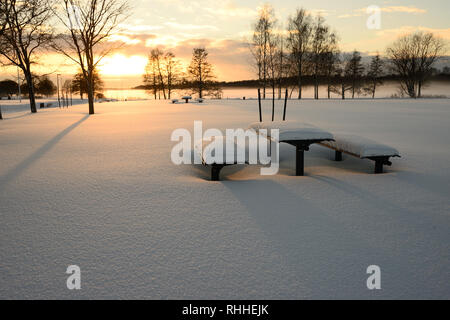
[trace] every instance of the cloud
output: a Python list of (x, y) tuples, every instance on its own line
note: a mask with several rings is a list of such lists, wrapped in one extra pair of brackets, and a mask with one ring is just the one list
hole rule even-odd
[(323, 9), (310, 9), (312, 10), (307, 10), (307, 13), (313, 16), (321, 16), (323, 17), (330, 16), (334, 11)]
[(385, 38), (386, 37), (390, 38), (394, 38), (415, 32), (421, 31), (425, 32), (429, 32), (441, 38), (446, 40), (450, 40), (450, 28), (445, 29), (441, 29), (431, 28), (419, 26), (420, 27), (412, 26), (404, 26), (400, 28), (386, 29), (377, 31), (377, 35), (381, 38)]
[(390, 13), (395, 12), (407, 13), (420, 14), (427, 13), (427, 10), (418, 8), (413, 6), (388, 6), (390, 7), (385, 7), (381, 8), (381, 11)]
[(175, 22), (166, 22), (163, 24), (173, 29), (186, 30), (217, 30), (219, 29), (215, 26), (209, 25), (186, 24), (182, 24)]
[(253, 17), (257, 15), (257, 10), (245, 7), (241, 7), (236, 5), (235, 1), (231, 0), (227, 0), (217, 3), (217, 7), (211, 7), (203, 8), (209, 13), (221, 17), (234, 17), (249, 18)]
[[(398, 13), (419, 14), (423, 14), (427, 13), (427, 10), (415, 7), (416, 6), (388, 6), (386, 7), (380, 7), (380, 11), (386, 13)], [(355, 10), (351, 13), (339, 15), (338, 18), (345, 18), (360, 17), (366, 15), (367, 15), (367, 8), (361, 8)]]
[(122, 24), (118, 26), (122, 33), (129, 33), (134, 35), (135, 34), (146, 33), (163, 29), (163, 26), (157, 25), (159, 26), (154, 25), (136, 24)]
[(387, 46), (394, 42), (397, 39), (402, 36), (419, 31), (430, 32), (446, 41), (450, 41), (450, 28), (444, 29), (438, 29), (419, 26), (402, 26), (404, 27), (390, 29), (376, 30), (375, 37), (363, 39), (359, 41), (348, 43), (343, 43), (341, 48), (345, 51), (350, 51), (356, 48), (364, 49), (370, 52), (378, 52), (376, 51), (384, 52)]

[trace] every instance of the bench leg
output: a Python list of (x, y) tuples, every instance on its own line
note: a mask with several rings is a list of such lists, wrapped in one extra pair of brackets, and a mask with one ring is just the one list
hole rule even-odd
[(297, 146), (296, 149), (296, 176), (304, 176), (304, 150), (301, 148)]
[(375, 163), (375, 174), (382, 174), (383, 172), (383, 170), (384, 160), (377, 160)]
[(335, 161), (339, 161), (337, 162), (343, 161), (343, 157), (342, 152), (338, 151), (335, 151)]
[(220, 181), (220, 173), (223, 168), (223, 166), (215, 165), (214, 164), (211, 168), (211, 181)]

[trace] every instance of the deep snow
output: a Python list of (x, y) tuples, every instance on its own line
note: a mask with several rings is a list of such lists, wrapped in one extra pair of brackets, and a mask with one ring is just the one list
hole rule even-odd
[[(223, 169), (223, 182), (209, 182), (209, 171), (200, 166), (174, 166), (170, 160), (172, 130), (179, 128), (193, 129), (193, 120), (203, 120), (203, 128), (245, 128), (259, 118), (256, 101), (207, 101), (203, 104), (176, 104), (156, 101), (96, 104), (97, 115), (88, 116), (85, 104), (68, 109), (46, 109), (34, 115), (26, 113), (17, 117), (8, 113), (0, 125), (0, 298), (58, 298), (245, 299), (354, 298), (361, 299), (398, 298), (450, 298), (450, 139), (450, 99), (419, 100), (289, 101), (288, 119), (310, 123), (329, 131), (357, 134), (397, 148), (402, 155), (384, 175), (373, 175), (373, 162), (344, 156), (344, 162), (336, 163), (331, 150), (316, 145), (306, 154), (305, 177), (294, 177), (294, 147), (281, 145), (281, 170), (277, 176), (260, 176), (258, 166), (240, 166)], [(67, 291), (65, 271), (69, 265), (80, 265), (82, 276), (82, 291)], [(367, 266), (375, 264), (382, 268), (382, 291), (370, 291), (366, 288)], [(264, 102), (265, 121), (270, 118), (271, 102)], [(281, 115), (282, 102), (277, 103), (277, 120)]]

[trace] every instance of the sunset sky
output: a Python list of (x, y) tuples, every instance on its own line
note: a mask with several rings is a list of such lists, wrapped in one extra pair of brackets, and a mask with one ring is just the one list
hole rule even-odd
[[(210, 51), (210, 61), (214, 64), (218, 79), (228, 81), (255, 78), (249, 63), (251, 59), (246, 41), (251, 38), (252, 24), (256, 18), (258, 10), (265, 2), (252, 0), (248, 1), (227, 0), (217, 1), (147, 0), (135, 0), (130, 2), (133, 8), (129, 19), (121, 27), (121, 32), (115, 35), (113, 40), (123, 42), (127, 45), (104, 60), (100, 69), (108, 87), (124, 88), (141, 84), (143, 72), (147, 61), (146, 57), (151, 48), (157, 47), (169, 49), (187, 65), (193, 47), (204, 46)], [(342, 0), (338, 1), (320, 0), (283, 0), (272, 2), (279, 22), (279, 28), (285, 28), (288, 16), (294, 13), (296, 8), (303, 7), (314, 14), (320, 14), (325, 17), (327, 22), (339, 35), (341, 51), (349, 51), (356, 49), (366, 54), (372, 54), (378, 51), (383, 53), (387, 45), (400, 35), (417, 30), (431, 31), (448, 40), (450, 39), (450, 24), (449, 20), (450, 4), (449, 0), (408, 1)], [(41, 66), (38, 73), (51, 72), (69, 74), (77, 70), (61, 57), (49, 55), (41, 60)], [(366, 27), (367, 15), (366, 8), (371, 5), (379, 5), (382, 9), (382, 25), (380, 30), (370, 30)], [(11, 78), (12, 70), (3, 70), (3, 77)]]

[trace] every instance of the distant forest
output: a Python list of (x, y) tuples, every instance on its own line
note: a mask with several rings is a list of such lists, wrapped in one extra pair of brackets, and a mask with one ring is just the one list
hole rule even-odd
[[(259, 79), (255, 79), (253, 80), (229, 81), (220, 81), (215, 83), (220, 87), (225, 88), (258, 88), (262, 85)], [(450, 67), (446, 67), (441, 71), (435, 70), (433, 74), (429, 80), (432, 81), (446, 82), (450, 82)], [(401, 77), (397, 75), (386, 75), (379, 78), (384, 82), (397, 82), (401, 80)], [(297, 82), (297, 77), (288, 77), (282, 79), (283, 84), (287, 86), (295, 86)], [(311, 76), (305, 75), (303, 79), (304, 79), (304, 86), (313, 86), (315, 82), (314, 76), (310, 75)], [(193, 86), (188, 82), (175, 84), (173, 89), (188, 89)], [(149, 85), (141, 85), (132, 89), (145, 90), (151, 90), (154, 88)], [(327, 85), (329, 80), (325, 77), (319, 77), (319, 85)]]

